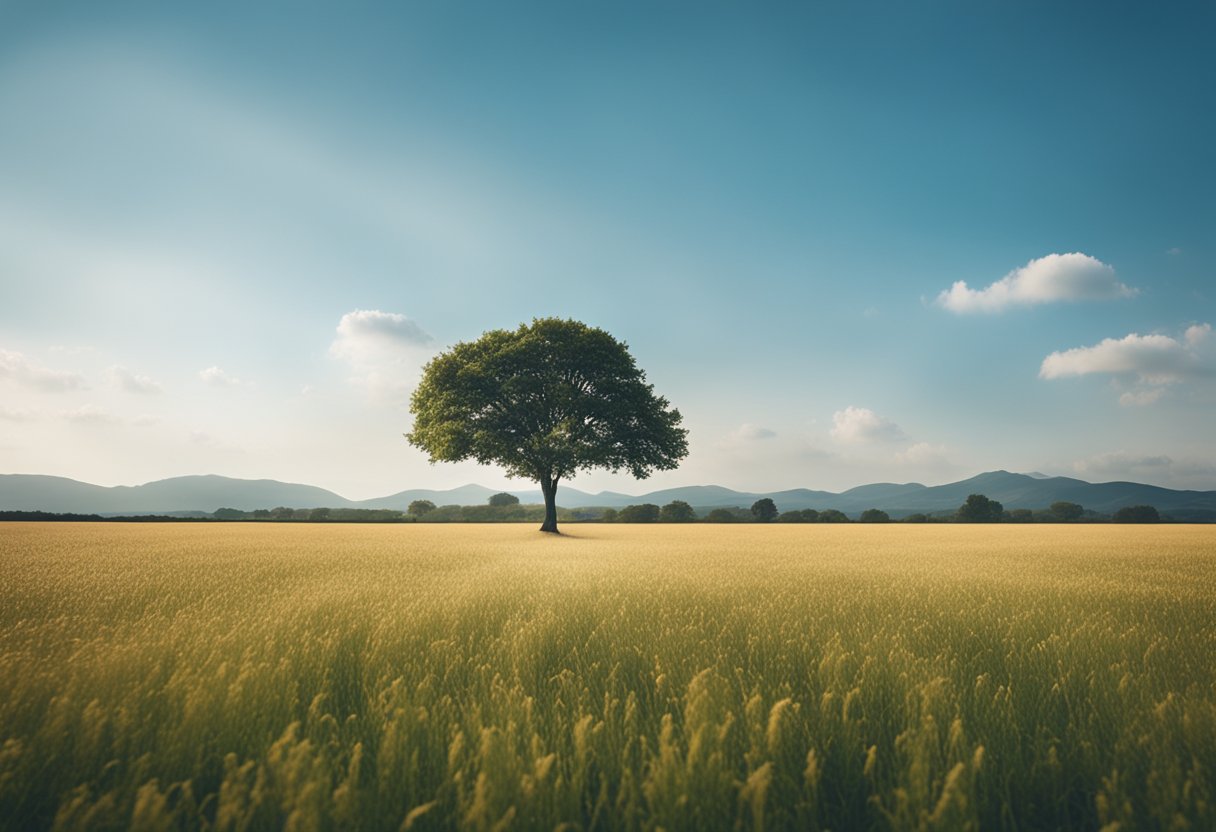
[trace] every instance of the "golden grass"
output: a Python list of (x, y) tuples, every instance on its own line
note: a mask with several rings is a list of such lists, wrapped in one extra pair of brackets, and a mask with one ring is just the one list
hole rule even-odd
[(1216, 526), (572, 526), (558, 539), (518, 525), (8, 524), (0, 525), (0, 828), (399, 829), (403, 828), (796, 829), (1159, 829), (1216, 829)]

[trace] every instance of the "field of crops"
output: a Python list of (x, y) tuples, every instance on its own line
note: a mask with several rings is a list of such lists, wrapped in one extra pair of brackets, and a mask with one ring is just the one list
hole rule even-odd
[(570, 526), (560, 539), (517, 525), (8, 524), (0, 525), (0, 827), (7, 829), (535, 828), (602, 829), (1216, 829), (1216, 526)]

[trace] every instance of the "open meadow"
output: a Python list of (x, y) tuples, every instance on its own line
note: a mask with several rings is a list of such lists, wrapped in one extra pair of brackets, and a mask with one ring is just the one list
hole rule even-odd
[(0, 827), (7, 829), (494, 829), (901, 829), (1216, 829), (1216, 526), (868, 525), (681, 526), (571, 525), (560, 538), (521, 525), (11, 524), (0, 526)]

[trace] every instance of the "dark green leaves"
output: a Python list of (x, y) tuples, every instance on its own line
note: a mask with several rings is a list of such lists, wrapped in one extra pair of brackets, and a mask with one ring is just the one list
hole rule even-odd
[(665, 398), (656, 395), (625, 346), (606, 332), (572, 320), (537, 319), (512, 331), (494, 329), (475, 341), (459, 343), (430, 362), (410, 404), (416, 420), (408, 440), (429, 454), (432, 462), (472, 459), (484, 464), (500, 464), (511, 474), (537, 480), (566, 478), (583, 469), (626, 470), (642, 479), (653, 471), (674, 468), (687, 453), (687, 431), (680, 427), (681, 416)]

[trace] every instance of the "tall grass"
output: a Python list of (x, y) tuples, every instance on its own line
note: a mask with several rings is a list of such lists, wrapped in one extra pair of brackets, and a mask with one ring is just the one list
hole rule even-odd
[(1216, 829), (1216, 527), (1145, 528), (1009, 526), (577, 527), (559, 539), (514, 526), (4, 525), (0, 530), (0, 827), (78, 829), (533, 829), (1174, 829)]

